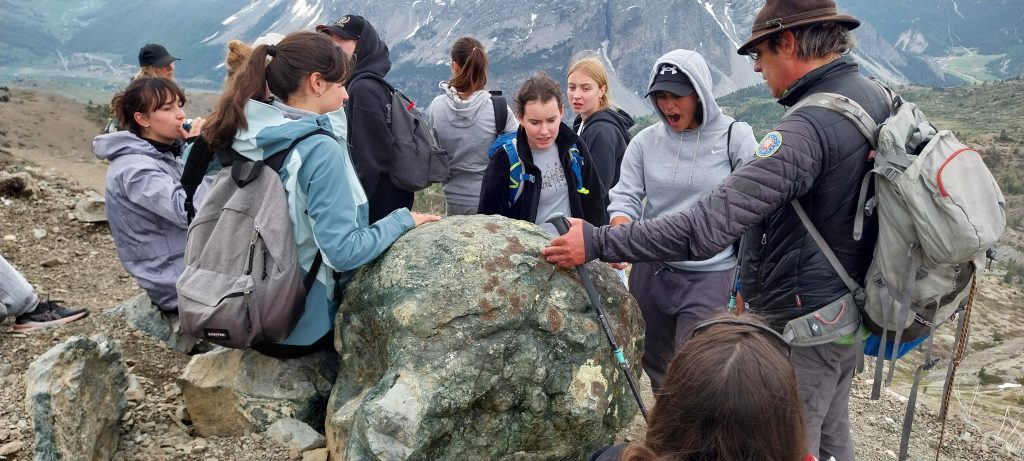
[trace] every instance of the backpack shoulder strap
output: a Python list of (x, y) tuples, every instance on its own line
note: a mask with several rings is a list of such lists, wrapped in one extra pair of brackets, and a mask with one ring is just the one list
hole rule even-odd
[(878, 125), (857, 102), (847, 97), (833, 93), (815, 93), (805, 97), (785, 112), (783, 119), (802, 107), (819, 107), (834, 111), (851, 121), (870, 143), (873, 148), (877, 148)]
[(202, 182), (205, 175), (214, 156), (213, 150), (209, 145), (204, 136), (200, 135), (196, 139), (190, 148), (188, 157), (185, 163), (180, 181), (185, 192), (185, 207), (188, 223), (191, 223), (195, 216), (196, 210), (193, 202), (195, 193)]
[(832, 266), (837, 274), (857, 300), (859, 303), (863, 303), (864, 297), (863, 290), (848, 274), (835, 254), (810, 220), (806, 212), (798, 200), (795, 199), (790, 202), (800, 220), (820, 250)]
[(737, 160), (733, 155), (731, 149), (732, 127), (737, 123), (736, 119), (729, 124), (727, 135), (727, 155), (729, 159), (730, 167), (730, 172), (735, 171)]
[(500, 91), (490, 91), (491, 96), (490, 96), (493, 107), (496, 131), (499, 134), (503, 133), (508, 121), (508, 109), (506, 100)]

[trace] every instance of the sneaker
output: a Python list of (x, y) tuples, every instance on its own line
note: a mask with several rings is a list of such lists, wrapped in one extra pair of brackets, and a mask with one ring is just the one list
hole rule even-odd
[(24, 314), (17, 316), (13, 328), (14, 331), (23, 333), (32, 331), (51, 326), (72, 322), (88, 316), (89, 310), (82, 308), (69, 308), (62, 306), (60, 301), (47, 299), (44, 301), (40, 301), (34, 310)]

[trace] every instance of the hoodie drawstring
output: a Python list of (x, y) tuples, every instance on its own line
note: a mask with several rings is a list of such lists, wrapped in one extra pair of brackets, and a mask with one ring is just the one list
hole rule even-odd
[(691, 169), (690, 175), (688, 181), (688, 185), (692, 185), (692, 181), (693, 177), (696, 158), (699, 151), (700, 132), (698, 129), (697, 134), (696, 145), (691, 163), (690, 171)]

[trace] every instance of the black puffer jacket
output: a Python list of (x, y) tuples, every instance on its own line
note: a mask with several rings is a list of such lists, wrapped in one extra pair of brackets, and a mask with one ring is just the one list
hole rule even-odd
[[(765, 140), (754, 159), (738, 169), (689, 211), (619, 227), (593, 229), (588, 244), (588, 258), (596, 257), (608, 261), (651, 261), (679, 259), (700, 260), (715, 255), (743, 234), (744, 242), (741, 252), (742, 292), (751, 310), (762, 314), (778, 330), (788, 321), (812, 311), (842, 296), (848, 290), (801, 224), (789, 202), (798, 198), (813, 222), (853, 278), (862, 284), (877, 234), (877, 221), (868, 219), (863, 240), (853, 241), (852, 231), (861, 179), (872, 168), (867, 159), (870, 145), (852, 124), (840, 114), (819, 107), (803, 107), (776, 124), (775, 131), (782, 139), (778, 151), (767, 152)], [(879, 123), (889, 115), (888, 102), (879, 87), (858, 73), (858, 67), (851, 58), (842, 58), (812, 71), (792, 85), (778, 103), (788, 107), (814, 92), (833, 92), (853, 98)]]
[(390, 180), (393, 138), (388, 127), (392, 100), (389, 90), (379, 81), (363, 74), (372, 74), (384, 79), (391, 67), (388, 48), (370, 23), (366, 22), (358, 40), (355, 50), (355, 67), (346, 87), (349, 95), (345, 108), (348, 119), (348, 138), (353, 165), (367, 197), (369, 210), (369, 223), (373, 224), (393, 211), (403, 207), (412, 209), (414, 193), (396, 188)]
[[(577, 116), (573, 123), (573, 131), (579, 133), (581, 138), (587, 146), (594, 161), (603, 183), (609, 190), (617, 184), (620, 174), (620, 167), (623, 156), (631, 137), (628, 131), (635, 123), (632, 117), (626, 112), (620, 109), (609, 108), (594, 113), (584, 124), (581, 116)], [(579, 128), (582, 124), (584, 128), (580, 134)]]

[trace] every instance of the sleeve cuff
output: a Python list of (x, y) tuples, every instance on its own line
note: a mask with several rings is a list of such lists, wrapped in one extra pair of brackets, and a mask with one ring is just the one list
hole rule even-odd
[(582, 229), (584, 241), (586, 263), (598, 258), (596, 252), (596, 248), (593, 242), (596, 229), (595, 227), (586, 221), (582, 221), (583, 225), (583, 229)]

